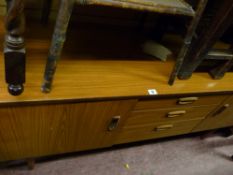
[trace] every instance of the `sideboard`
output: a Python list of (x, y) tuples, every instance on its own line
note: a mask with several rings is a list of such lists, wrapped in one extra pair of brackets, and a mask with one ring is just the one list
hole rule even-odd
[[(46, 58), (50, 44), (50, 37), (54, 26), (45, 27), (33, 22), (27, 25), (26, 33), (27, 61), (26, 65), (27, 69), (26, 76), (28, 81), (25, 85), (25, 93), (19, 96), (11, 96), (5, 87), (3, 69), (3, 52), (0, 56), (0, 99), (0, 162), (22, 159), (31, 160), (41, 157), (66, 153), (109, 147), (113, 145), (179, 135), (233, 126), (233, 73), (227, 73), (222, 80), (214, 80), (206, 73), (194, 73), (191, 79), (183, 81), (179, 80), (172, 86), (167, 85), (167, 79), (174, 65), (173, 59), (163, 63), (145, 55), (128, 54), (125, 50), (129, 44), (124, 30), (123, 34), (117, 30), (107, 32), (108, 28), (97, 29), (92, 27), (86, 28), (79, 27), (79, 31), (70, 29), (69, 39), (65, 46), (63, 57), (58, 67), (53, 92), (44, 95), (40, 90)], [(4, 38), (4, 27), (3, 20), (0, 20), (0, 43)], [(118, 57), (116, 48), (121, 50), (121, 55), (133, 55), (125, 58)], [(113, 38), (114, 42), (106, 42)], [(131, 48), (134, 53), (136, 48)], [(103, 48), (102, 50), (96, 46)]]
[(0, 160), (3, 161), (38, 157), (80, 151), (99, 148), (109, 147), (115, 144), (119, 144), (171, 136), (185, 134), (197, 131), (201, 131), (225, 127), (233, 126), (233, 95), (216, 94), (208, 95), (193, 94), (189, 95), (177, 95), (173, 97), (161, 97), (145, 99), (143, 97), (139, 98), (95, 100), (90, 100), (83, 102), (63, 102), (43, 104), (34, 104), (12, 105), (1, 107), (0, 112), (0, 144)]

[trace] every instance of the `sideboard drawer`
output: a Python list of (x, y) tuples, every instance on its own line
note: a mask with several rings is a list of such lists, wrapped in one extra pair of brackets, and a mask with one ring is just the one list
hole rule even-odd
[(177, 135), (190, 133), (193, 128), (203, 120), (200, 119), (196, 119), (192, 120), (179, 122), (171, 122), (169, 123), (165, 122), (156, 124), (144, 125), (139, 126), (130, 128), (124, 128), (120, 131), (119, 132), (115, 144), (126, 143), (131, 142), (144, 140), (164, 137)]
[(195, 96), (183, 97), (181, 97), (165, 99), (145, 100), (139, 100), (134, 109), (135, 110), (155, 109), (168, 108), (174, 108), (188, 106), (194, 106), (213, 105), (217, 105), (227, 98), (228, 97), (224, 95), (208, 96), (197, 96), (193, 95)]
[(204, 119), (208, 114), (216, 108), (215, 104), (211, 106), (195, 107), (187, 107), (170, 109), (156, 110), (147, 110), (133, 111), (130, 116), (127, 120), (125, 124), (125, 127), (130, 127), (136, 125), (148, 124), (162, 122), (181, 121), (187, 120), (200, 118)]

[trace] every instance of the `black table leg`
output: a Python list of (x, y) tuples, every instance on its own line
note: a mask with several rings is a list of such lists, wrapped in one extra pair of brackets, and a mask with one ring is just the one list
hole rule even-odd
[(6, 81), (8, 84), (8, 90), (10, 94), (15, 95), (20, 95), (23, 91), (24, 89), (23, 85), (25, 82), (25, 62), (26, 60), (23, 34), (25, 29), (24, 8), (24, 1), (22, 0), (6, 0), (7, 4), (6, 28), (7, 33), (5, 37), (4, 51), (5, 67), (5, 75)]

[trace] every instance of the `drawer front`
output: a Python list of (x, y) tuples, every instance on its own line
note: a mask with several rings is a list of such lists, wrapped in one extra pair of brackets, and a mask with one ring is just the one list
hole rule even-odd
[(197, 119), (193, 120), (192, 120), (180, 122), (161, 123), (149, 125), (141, 125), (140, 127), (130, 128), (125, 128), (120, 131), (116, 140), (116, 144), (132, 142), (138, 141), (164, 137), (178, 135), (183, 134), (190, 133), (194, 127), (202, 121), (203, 120)]
[(205, 118), (210, 112), (214, 110), (217, 106), (213, 105), (214, 106), (194, 107), (187, 107), (170, 109), (158, 110), (147, 110), (133, 111), (128, 119), (125, 124), (125, 127), (130, 127), (136, 125), (148, 124), (162, 122), (181, 121), (200, 118)]
[(166, 99), (147, 100), (140, 100), (136, 105), (134, 110), (140, 110), (153, 109), (170, 108), (174, 108), (187, 106), (189, 107), (194, 106), (213, 105), (217, 105), (227, 98), (228, 97), (223, 95), (219, 95), (217, 96), (195, 96), (185, 97), (181, 97)]

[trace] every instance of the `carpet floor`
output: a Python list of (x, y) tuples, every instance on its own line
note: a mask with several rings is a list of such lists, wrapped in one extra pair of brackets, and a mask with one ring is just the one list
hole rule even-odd
[(230, 157), (233, 153), (233, 136), (226, 138), (216, 135), (202, 139), (198, 136), (186, 136), (160, 140), (156, 140), (152, 142), (127, 146), (123, 146), (115, 148), (68, 155), (50, 158), (45, 160), (40, 160), (36, 165), (35, 170), (28, 170), (24, 164), (22, 165), (5, 167), (1, 167), (0, 171), (0, 175), (233, 175), (233, 161), (230, 160)]

